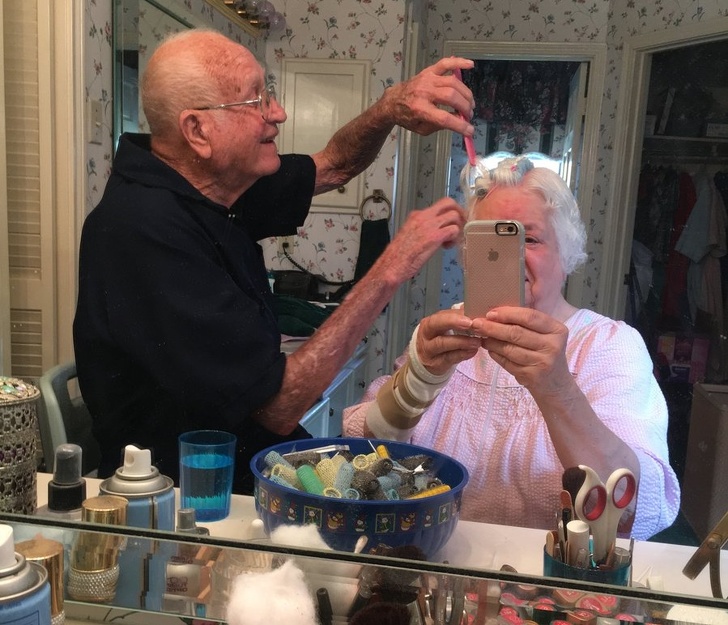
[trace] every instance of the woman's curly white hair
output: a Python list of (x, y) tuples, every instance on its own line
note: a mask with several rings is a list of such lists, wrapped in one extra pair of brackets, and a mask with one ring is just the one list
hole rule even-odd
[(461, 189), (465, 197), (469, 220), (473, 219), (474, 208), (493, 188), (501, 186), (519, 187), (525, 190), (537, 193), (544, 199), (549, 211), (549, 217), (555, 232), (562, 268), (565, 275), (569, 275), (586, 261), (586, 230), (576, 201), (566, 182), (557, 174), (548, 168), (536, 166), (535, 162), (546, 157), (540, 154), (531, 154), (518, 156), (505, 152), (499, 152), (476, 160), (475, 165), (466, 164), (460, 175)]

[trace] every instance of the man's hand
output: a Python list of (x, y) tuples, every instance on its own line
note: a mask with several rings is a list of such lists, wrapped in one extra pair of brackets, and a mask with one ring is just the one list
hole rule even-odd
[(474, 130), (472, 125), (447, 109), (453, 109), (464, 116), (466, 120), (471, 119), (474, 109), (474, 100), (470, 89), (451, 73), (453, 69), (470, 69), (475, 65), (472, 60), (455, 57), (448, 57), (439, 61), (408, 80), (388, 88), (382, 98), (382, 102), (391, 117), (391, 123), (425, 136), (441, 129), (447, 129), (465, 135), (472, 136)]
[(403, 224), (370, 271), (399, 284), (413, 277), (433, 254), (441, 247), (450, 247), (460, 240), (466, 219), (465, 211), (452, 199), (443, 198), (427, 209), (411, 211)]

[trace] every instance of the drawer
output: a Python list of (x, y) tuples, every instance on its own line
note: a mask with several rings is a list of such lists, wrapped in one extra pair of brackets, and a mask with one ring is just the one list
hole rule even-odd
[(353, 376), (353, 372), (345, 367), (325, 393), (329, 400), (329, 410), (328, 437), (340, 436), (342, 432), (343, 414), (343, 410), (351, 404)]
[(307, 411), (299, 423), (314, 437), (325, 437), (329, 436), (328, 429), (330, 403), (328, 397), (324, 397)]
[(351, 361), (346, 367), (351, 370), (351, 386), (350, 405), (354, 405), (360, 403), (362, 397), (365, 391), (367, 383), (366, 377), (367, 371), (367, 363), (364, 355), (359, 358)]

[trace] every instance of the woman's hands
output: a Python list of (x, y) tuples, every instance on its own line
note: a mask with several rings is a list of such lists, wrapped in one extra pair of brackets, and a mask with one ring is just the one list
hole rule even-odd
[(461, 309), (440, 311), (422, 320), (418, 333), (416, 346), (418, 356), (423, 365), (434, 375), (442, 375), (458, 363), (473, 357), (481, 346), (488, 350), (491, 357), (515, 378), (535, 396), (559, 395), (575, 382), (568, 368), (565, 351), (568, 335), (567, 327), (548, 315), (534, 309), (519, 307), (502, 307), (490, 311), (486, 317), (472, 320), (465, 316)]
[(535, 309), (519, 307), (502, 307), (492, 310), (483, 318), (474, 319), (471, 331), (482, 338), (482, 346), (489, 351), (490, 356), (536, 397), (542, 394), (548, 395), (561, 393), (569, 386), (574, 384), (573, 377), (569, 371), (565, 352), (568, 336), (568, 330), (565, 325), (548, 315)]
[(469, 335), (473, 321), (464, 315), (461, 309), (459, 310), (445, 310), (437, 312), (421, 321), (417, 333), (416, 348), (418, 357), (427, 370), (434, 375), (445, 375), (455, 364), (473, 357), (481, 346), (481, 338)]

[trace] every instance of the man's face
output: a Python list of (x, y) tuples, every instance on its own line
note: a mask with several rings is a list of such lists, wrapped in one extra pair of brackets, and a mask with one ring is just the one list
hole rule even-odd
[(212, 116), (213, 128), (212, 134), (213, 156), (215, 167), (220, 172), (220, 182), (228, 181), (232, 185), (244, 178), (247, 187), (258, 179), (276, 172), (280, 166), (280, 160), (274, 140), (278, 134), (278, 124), (285, 122), (287, 115), (276, 99), (267, 97), (263, 70), (251, 55), (245, 51), (241, 58), (240, 66), (228, 88), (224, 89), (224, 104), (256, 100), (260, 96), (263, 101), (262, 106), (258, 103), (233, 106), (204, 112)]

